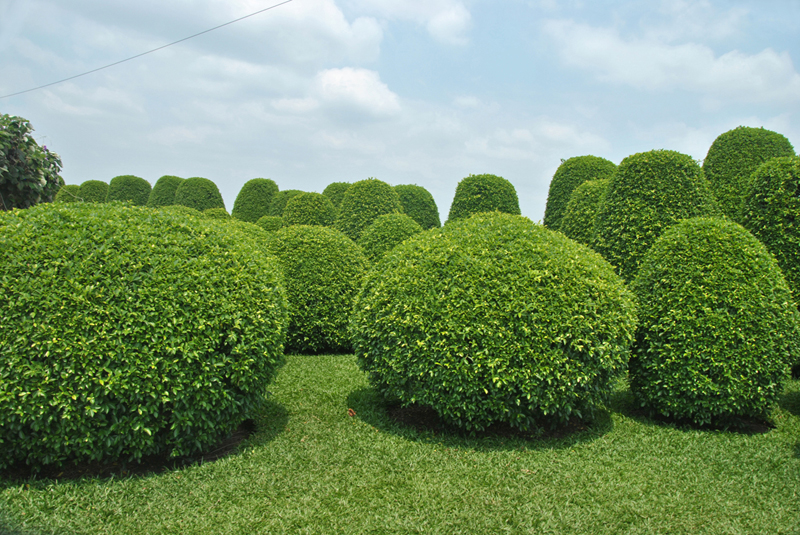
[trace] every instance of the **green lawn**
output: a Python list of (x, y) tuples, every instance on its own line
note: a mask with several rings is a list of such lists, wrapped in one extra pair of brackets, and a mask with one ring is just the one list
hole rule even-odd
[(145, 477), (100, 480), (0, 482), (0, 532), (27, 534), (337, 533), (412, 533), (761, 534), (800, 533), (800, 381), (791, 381), (773, 417), (777, 427), (763, 435), (681, 429), (640, 418), (632, 409), (630, 392), (622, 389), (615, 393), (610, 409), (588, 430), (559, 439), (530, 440), (498, 437), (465, 438), (455, 434), (418, 433), (389, 419), (351, 356), (291, 356), (269, 389), (272, 393), (253, 436), (240, 453), (212, 463)]

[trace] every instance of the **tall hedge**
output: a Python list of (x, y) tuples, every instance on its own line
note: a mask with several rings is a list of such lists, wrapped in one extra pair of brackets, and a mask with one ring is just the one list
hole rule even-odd
[(176, 189), (174, 203), (185, 206), (201, 211), (211, 208), (225, 208), (224, 201), (216, 184), (212, 181), (206, 178), (200, 177), (193, 177), (183, 180)]
[(283, 212), (283, 220), (285, 225), (309, 225), (332, 226), (335, 222), (337, 215), (336, 209), (328, 197), (322, 194), (313, 192), (303, 192), (289, 199)]
[(109, 184), (108, 191), (107, 201), (129, 201), (136, 206), (142, 206), (146, 205), (152, 188), (149, 182), (142, 178), (132, 175), (122, 175), (112, 178)]
[(422, 231), (422, 227), (413, 219), (405, 214), (392, 213), (379, 216), (361, 235), (358, 242), (368, 259), (372, 262), (377, 262), (388, 252), (408, 238)]
[(498, 211), (515, 215), (520, 215), (519, 202), (515, 188), (509, 181), (499, 176), (488, 174), (470, 175), (459, 182), (449, 212), (448, 220), (453, 221), (466, 218), (475, 213)]
[(434, 199), (430, 192), (423, 187), (416, 185), (398, 185), (393, 188), (398, 192), (404, 213), (413, 219), (425, 230), (436, 228), (441, 226), (438, 209)]
[(334, 182), (325, 187), (322, 193), (328, 197), (336, 208), (339, 209), (345, 193), (351, 184), (347, 182)]
[(80, 191), (80, 185), (62, 185), (59, 189), (54, 198), (54, 202), (62, 203), (66, 203), (81, 202)]
[(185, 179), (171, 175), (164, 175), (157, 180), (151, 192), (147, 202), (147, 207), (157, 207), (175, 205), (175, 193), (179, 185)]
[(339, 215), (335, 227), (356, 242), (363, 231), (381, 215), (391, 213), (402, 213), (403, 209), (398, 193), (389, 184), (374, 178), (367, 179), (355, 182), (346, 192), (340, 206)]
[(254, 178), (245, 183), (237, 196), (231, 213), (232, 217), (244, 221), (254, 223), (261, 217), (268, 214), (272, 200), (279, 190), (277, 185), (272, 179), (258, 178)]
[(78, 196), (85, 202), (106, 202), (109, 186), (109, 184), (99, 180), (87, 180), (80, 185), (78, 191)]
[(291, 190), (283, 190), (278, 192), (273, 196), (267, 215), (278, 217), (282, 217), (285, 208), (290, 198), (305, 192), (298, 190), (289, 189)]
[(583, 183), (574, 190), (564, 211), (559, 226), (559, 230), (568, 237), (590, 247), (594, 239), (594, 226), (595, 220), (609, 187), (610, 179), (601, 180), (590, 180)]
[(543, 222), (549, 229), (560, 230), (561, 222), (573, 191), (584, 182), (591, 180), (611, 179), (616, 169), (616, 165), (607, 159), (590, 155), (573, 157), (563, 161), (555, 173), (550, 183)]

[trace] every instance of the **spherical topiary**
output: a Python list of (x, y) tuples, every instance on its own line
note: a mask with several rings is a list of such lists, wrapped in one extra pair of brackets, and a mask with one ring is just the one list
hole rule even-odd
[(553, 177), (550, 184), (543, 222), (546, 227), (556, 230), (560, 230), (561, 221), (573, 191), (584, 182), (591, 180), (611, 179), (616, 169), (616, 165), (607, 159), (590, 155), (586, 155), (563, 160)]
[(632, 286), (640, 305), (640, 324), (630, 364), (630, 387), (643, 405), (655, 413), (693, 421), (698, 424), (720, 423), (731, 417), (761, 417), (781, 393), (782, 382), (788, 375), (788, 365), (800, 352), (800, 318), (787, 284), (775, 260), (758, 240), (736, 223), (719, 218), (696, 218), (683, 221), (664, 233), (645, 256), (639, 273)]
[(193, 177), (183, 180), (176, 189), (174, 203), (196, 209), (202, 212), (210, 208), (225, 208), (224, 201), (216, 184), (212, 181), (206, 178), (200, 177)]
[(737, 221), (740, 214), (742, 199), (749, 189), (750, 177), (760, 164), (774, 157), (794, 156), (794, 150), (790, 142), (781, 134), (762, 128), (755, 128), (740, 126), (718, 136), (711, 146), (703, 163), (703, 169), (711, 191), (716, 198), (724, 214)]
[(225, 208), (210, 208), (203, 211), (202, 214), (206, 217), (212, 219), (220, 219), (227, 220), (231, 218), (231, 216)]
[(690, 156), (667, 150), (656, 150), (628, 156), (622, 161), (609, 185), (609, 189), (597, 215), (593, 247), (605, 257), (626, 280), (632, 280), (644, 255), (657, 238), (668, 228), (682, 219), (702, 216), (717, 215), (719, 210), (708, 188), (700, 167)]
[(231, 213), (232, 217), (244, 221), (254, 223), (261, 217), (267, 214), (274, 196), (278, 193), (279, 189), (276, 183), (272, 179), (258, 178), (254, 178), (245, 183), (237, 196)]
[(339, 216), (336, 222), (335, 227), (356, 242), (363, 231), (374, 222), (378, 216), (390, 213), (403, 213), (403, 208), (398, 194), (389, 184), (374, 178), (367, 179), (355, 182), (345, 193), (339, 209)]
[(175, 205), (175, 193), (183, 178), (170, 175), (164, 175), (157, 180), (151, 192), (147, 202), (147, 206), (152, 207), (157, 207)]
[(433, 228), (437, 228), (441, 226), (438, 209), (435, 201), (429, 191), (422, 187), (417, 185), (398, 185), (393, 188), (398, 192), (404, 213), (413, 219), (425, 230)]
[(422, 227), (413, 219), (405, 214), (384, 214), (376, 219), (362, 234), (358, 242), (368, 259), (372, 262), (377, 262), (388, 252), (411, 236), (423, 231)]
[(339, 209), (345, 193), (351, 184), (347, 182), (334, 182), (325, 187), (322, 193), (328, 197), (336, 208)]
[(86, 180), (79, 186), (78, 195), (84, 202), (106, 202), (109, 186), (107, 183), (99, 180)]
[(225, 437), (262, 402), (266, 385), (281, 360), (287, 318), (285, 297), (279, 265), (241, 236), (229, 233), (224, 223), (189, 217), (175, 212), (113, 204), (76, 203), (67, 205), (51, 204), (8, 216), (0, 236), (0, 373), (0, 468), (18, 462), (36, 466), (73, 460), (137, 459), (150, 454), (186, 455), (195, 453)]
[(267, 231), (274, 231), (279, 229), (284, 226), (284, 222), (282, 217), (276, 216), (271, 216), (267, 215), (262, 217), (255, 223), (260, 227)]
[(559, 230), (568, 237), (586, 245), (591, 246), (594, 234), (594, 222), (610, 183), (610, 179), (590, 180), (583, 183), (574, 190), (560, 220)]
[(287, 203), (283, 213), (283, 221), (286, 226), (293, 225), (309, 225), (332, 226), (336, 219), (337, 213), (336, 209), (328, 197), (322, 194), (313, 192), (304, 192), (290, 198)]
[(516, 215), (520, 214), (519, 202), (515, 188), (510, 182), (501, 177), (489, 174), (470, 175), (459, 182), (449, 213), (448, 220), (453, 221), (466, 218), (475, 213), (497, 211)]
[(268, 252), (277, 258), (284, 271), (289, 303), (290, 315), (286, 346), (288, 352), (314, 353), (351, 351), (351, 346), (347, 328), (354, 298), (367, 265), (367, 261), (359, 247), (342, 233), (332, 228), (319, 226), (293, 225), (274, 232), (268, 246)]
[(147, 202), (152, 189), (150, 183), (144, 179), (133, 175), (121, 175), (111, 179), (108, 189), (107, 201), (129, 201), (136, 206), (144, 206)]
[(390, 252), (365, 278), (354, 307), (351, 329), (355, 354), (373, 386), (387, 396), (407, 406), (415, 402), (432, 407), (447, 422), (471, 430), (481, 430), (496, 422), (504, 422), (524, 430), (536, 426), (541, 418), (561, 423), (573, 416), (585, 417), (610, 394), (613, 380), (624, 373), (635, 326), (635, 300), (609, 264), (592, 250), (523, 217), (494, 212), (484, 213), (413, 236)]
[(65, 203), (82, 202), (80, 195), (80, 185), (63, 185), (57, 192), (54, 198), (54, 202)]
[(285, 208), (290, 198), (305, 192), (298, 190), (283, 190), (275, 194), (271, 202), (267, 215), (278, 217), (282, 217)]

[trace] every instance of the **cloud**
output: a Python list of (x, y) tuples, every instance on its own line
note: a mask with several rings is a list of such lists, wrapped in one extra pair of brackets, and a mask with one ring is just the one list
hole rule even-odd
[(396, 0), (388, 2), (384, 0), (350, 0), (349, 4), (353, 5), (356, 9), (375, 14), (380, 17), (393, 20), (402, 20), (411, 21), (425, 27), (431, 36), (439, 42), (450, 45), (464, 45), (468, 43), (467, 34), (472, 24), (471, 15), (469, 11), (461, 0)]
[(390, 90), (386, 84), (381, 81), (378, 73), (367, 69), (346, 67), (338, 69), (327, 69), (318, 73), (315, 83), (315, 89), (321, 100), (326, 103), (335, 106), (341, 106), (362, 111), (374, 116), (390, 116), (399, 113), (401, 108), (399, 102), (398, 96)]
[(460, 108), (478, 108), (481, 104), (480, 100), (476, 97), (472, 96), (459, 96), (453, 99), (453, 104)]

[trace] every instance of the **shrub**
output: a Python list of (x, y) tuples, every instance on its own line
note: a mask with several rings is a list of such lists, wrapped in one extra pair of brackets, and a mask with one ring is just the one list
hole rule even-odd
[(319, 193), (308, 192), (304, 192), (290, 198), (287, 203), (283, 213), (283, 221), (286, 226), (293, 225), (309, 225), (332, 226), (336, 219), (336, 209), (327, 196)]
[(339, 209), (345, 193), (351, 184), (347, 182), (333, 182), (326, 187), (323, 191), (322, 194), (328, 197), (336, 208)]
[(422, 231), (422, 227), (408, 215), (395, 213), (381, 215), (363, 232), (358, 242), (368, 259), (372, 262), (377, 262), (388, 252), (411, 236)]
[(272, 179), (258, 178), (254, 178), (245, 183), (237, 196), (231, 213), (232, 217), (244, 221), (254, 223), (261, 217), (268, 214), (271, 202), (279, 190), (277, 185)]
[(107, 202), (118, 201), (128, 201), (137, 206), (145, 206), (148, 200), (151, 190), (151, 186), (145, 179), (132, 175), (122, 175), (112, 178), (109, 184)]
[(231, 219), (231, 215), (227, 211), (225, 208), (210, 208), (203, 211), (202, 214), (206, 217), (212, 219), (221, 219), (226, 220)]
[(423, 187), (416, 185), (398, 185), (393, 188), (398, 192), (404, 213), (413, 219), (425, 230), (433, 228), (437, 228), (441, 226), (438, 209), (432, 195)]
[(337, 352), (349, 352), (351, 347), (347, 329), (354, 296), (358, 289), (367, 261), (359, 247), (339, 231), (326, 227), (316, 226), (292, 225), (276, 231), (268, 245), (268, 251), (277, 257), (285, 275), (290, 314), (286, 346), (288, 352), (312, 353)]
[(524, 430), (540, 425), (542, 419), (561, 424), (572, 416), (586, 417), (608, 396), (614, 379), (624, 373), (635, 326), (634, 298), (606, 261), (588, 248), (523, 217), (494, 212), (482, 214), (415, 235), (391, 251), (365, 278), (354, 307), (351, 334), (357, 360), (377, 390), (406, 406), (415, 403), (432, 407), (445, 421), (469, 430), (481, 430), (498, 421)]
[(549, 228), (560, 231), (561, 222), (568, 203), (574, 190), (584, 182), (594, 180), (611, 179), (616, 169), (616, 165), (609, 160), (595, 156), (588, 155), (564, 159), (552, 178), (549, 188), (543, 223)]
[(85, 202), (93, 202), (97, 203), (106, 202), (109, 186), (107, 183), (97, 180), (87, 180), (80, 185), (78, 191), (78, 196)]
[(304, 192), (297, 190), (286, 190), (282, 191), (278, 191), (273, 198), (269, 208), (268, 215), (279, 217), (282, 217), (285, 208), (290, 198), (291, 198)]
[(148, 198), (147, 207), (157, 207), (175, 205), (175, 193), (183, 178), (170, 175), (164, 175), (157, 180)]
[(210, 208), (225, 208), (224, 202), (218, 188), (214, 182), (206, 178), (198, 177), (193, 177), (183, 180), (176, 189), (174, 203), (196, 209), (201, 212)]
[(782, 382), (788, 375), (788, 365), (800, 350), (800, 315), (792, 301), (790, 291), (776, 262), (763, 245), (742, 227), (732, 221), (714, 218), (696, 218), (683, 221), (663, 234), (645, 257), (640, 271), (632, 286), (640, 305), (640, 325), (630, 364), (631, 388), (641, 403), (653, 412), (676, 418), (687, 418), (698, 424), (720, 423), (731, 417), (761, 417), (781, 393)]
[(54, 198), (54, 202), (65, 203), (82, 202), (82, 198), (80, 196), (80, 185), (65, 185), (60, 187)]
[(605, 257), (626, 280), (632, 280), (645, 253), (663, 232), (681, 219), (718, 214), (718, 208), (709, 191), (701, 169), (691, 157), (674, 151), (656, 150), (627, 156), (620, 164), (609, 185), (609, 189), (597, 215), (593, 247)]
[(600, 180), (590, 180), (583, 183), (574, 190), (560, 220), (559, 230), (568, 237), (577, 241), (582, 244), (591, 246), (594, 234), (594, 222), (610, 183), (610, 178)]
[(273, 231), (278, 230), (284, 226), (284, 222), (282, 217), (276, 216), (262, 216), (256, 223), (258, 226), (267, 231)]
[(398, 194), (389, 184), (374, 178), (367, 179), (355, 182), (345, 193), (340, 208), (339, 215), (335, 227), (356, 242), (364, 230), (375, 221), (378, 216), (390, 213), (402, 213), (403, 208)]
[(225, 437), (262, 402), (266, 385), (281, 360), (286, 321), (286, 303), (279, 268), (269, 257), (256, 251), (250, 242), (228, 232), (224, 224), (188, 217), (177, 212), (119, 205), (79, 203), (46, 205), (9, 216), (0, 237), (0, 290), (5, 300), (0, 312), (0, 467), (21, 461), (34, 466), (73, 460), (137, 459), (150, 454), (190, 455)]
[(475, 213), (497, 211), (517, 215), (521, 213), (515, 188), (510, 182), (501, 177), (489, 174), (470, 175), (459, 182), (449, 213), (448, 220), (464, 219)]
[(738, 220), (743, 197), (749, 189), (750, 177), (760, 164), (774, 157), (787, 156), (794, 156), (794, 150), (790, 142), (782, 135), (766, 129), (740, 126), (718, 136), (710, 147), (703, 164), (703, 169), (711, 191), (716, 198), (723, 213), (734, 220)]
[(166, 206), (161, 206), (157, 208), (158, 211), (167, 213), (187, 215), (192, 217), (201, 218), (205, 219), (202, 212), (196, 209), (185, 206), (179, 205), (168, 205)]

